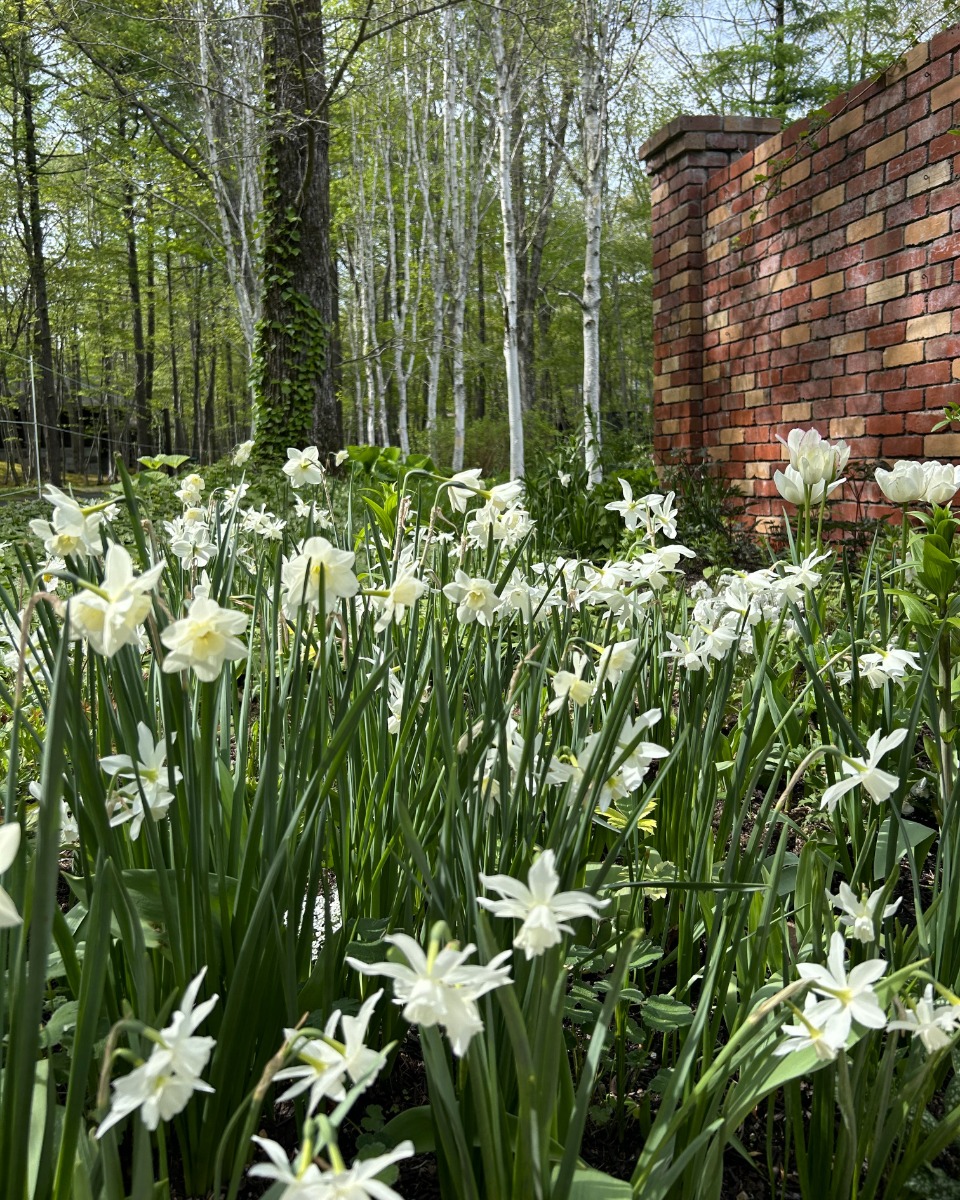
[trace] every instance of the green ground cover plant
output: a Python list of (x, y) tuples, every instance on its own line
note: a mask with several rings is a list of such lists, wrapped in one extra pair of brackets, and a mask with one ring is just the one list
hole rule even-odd
[(557, 477), (582, 522), (617, 522), (611, 547), (575, 556), (552, 482), (529, 509), (520, 481), (489, 485), (477, 469), (445, 477), (429, 459), (356, 448), (325, 466), (313, 447), (290, 451), (281, 481), (249, 488), (246, 444), (220, 478), (188, 472), (138, 482), (122, 471), (122, 494), (84, 503), (52, 488), (2, 588), (0, 915), (0, 1191), (9, 1200), (233, 1197), (720, 1200), (729, 1193), (821, 1199), (954, 1195), (960, 1115), (960, 886), (956, 728), (960, 546), (952, 506), (960, 471), (941, 463), (900, 464), (876, 478), (903, 518), (896, 536), (878, 538), (855, 569), (823, 534), (847, 448), (795, 430), (777, 483), (786, 502), (784, 553), (761, 568), (710, 570), (681, 542), (677, 496), (631, 475), (599, 495)]

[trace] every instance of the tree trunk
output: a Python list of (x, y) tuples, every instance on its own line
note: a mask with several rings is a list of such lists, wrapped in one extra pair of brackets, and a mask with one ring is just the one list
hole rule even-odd
[(521, 478), (524, 473), (524, 451), (523, 422), (517, 330), (517, 249), (512, 190), (511, 160), (513, 147), (512, 127), (514, 106), (513, 89), (513, 66), (507, 60), (502, 29), (500, 8), (495, 8), (492, 13), (491, 40), (496, 71), (497, 115), (499, 151), (499, 173), (504, 265), (503, 288), (504, 323), (504, 350), (509, 428), (511, 478)]
[(29, 42), (29, 24), (22, 1), (18, 6), (18, 20), (23, 33), (18, 49), (17, 64), (23, 73), (18, 82), (23, 114), (23, 143), (24, 178), (27, 204), (25, 212), (18, 185), (18, 207), (28, 259), (29, 276), (34, 308), (34, 342), (38, 368), (35, 379), (38, 422), (44, 425), (47, 466), (50, 481), (56, 485), (62, 484), (62, 452), (54, 366), (40, 189), (40, 172), (34, 111), (34, 91), (31, 73), (33, 49)]
[(476, 405), (475, 410), (477, 419), (482, 420), (486, 415), (486, 312), (484, 278), (483, 247), (481, 240), (477, 252), (477, 325), (478, 341), (481, 348), (481, 359), (477, 375)]
[[(564, 146), (574, 90), (573, 81), (564, 82), (556, 121), (548, 129), (549, 117), (544, 115), (539, 137), (538, 188), (533, 218), (519, 229), (520, 250), (518, 264), (520, 279), (518, 302), (518, 339), (521, 375), (521, 388), (525, 407), (529, 409), (536, 407), (539, 398), (536, 365), (536, 343), (535, 332), (540, 305), (539, 279), (560, 171), (564, 160)], [(543, 101), (545, 108), (550, 106), (550, 96), (545, 94)], [(553, 146), (552, 155), (547, 154), (547, 143)]]
[[(136, 226), (135, 195), (133, 182), (129, 178), (124, 182), (122, 207), (126, 233), (127, 263), (127, 276), (131, 307), (131, 318), (134, 354), (135, 374), (134, 402), (136, 425), (136, 457), (152, 453), (151, 418), (148, 391), (147, 353), (145, 340)], [(125, 125), (121, 122), (121, 139), (125, 139)]]
[(584, 425), (585, 461), (589, 487), (593, 486), (603, 478), (600, 462), (601, 437), (600, 416), (600, 335), (602, 203), (606, 156), (606, 96), (604, 91), (603, 68), (606, 56), (606, 12), (598, 13), (595, 0), (582, 0), (580, 53), (582, 128), (582, 150), (584, 162), (583, 197), (584, 202), (585, 250), (582, 299), (583, 375), (582, 397)]
[(325, 100), (322, 0), (303, 0), (294, 6), (287, 0), (267, 0), (264, 7), (266, 106), (271, 116), (267, 132), (264, 207), (264, 286), (253, 373), (257, 410), (256, 449), (261, 460), (280, 463), (288, 446), (302, 446), (313, 439), (324, 461), (342, 445), (341, 420), (334, 389), (334, 374), (330, 343), (333, 315), (334, 270), (330, 242), (328, 109)]
[(182, 399), (179, 381), (177, 346), (177, 337), (174, 316), (171, 251), (168, 246), (165, 258), (166, 270), (168, 313), (168, 323), (170, 343), (171, 389), (174, 414), (174, 444), (176, 454), (187, 454), (186, 433), (184, 425)]

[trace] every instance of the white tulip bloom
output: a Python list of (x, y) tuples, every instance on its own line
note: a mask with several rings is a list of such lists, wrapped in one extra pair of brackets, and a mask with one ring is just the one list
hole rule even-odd
[(843, 470), (850, 456), (850, 447), (841, 439), (834, 445), (825, 440), (816, 429), (803, 430), (794, 428), (785, 440), (778, 435), (777, 439), (788, 451), (791, 469), (799, 475), (804, 485), (814, 487), (819, 483), (830, 485)]
[(187, 616), (168, 625), (161, 633), (161, 641), (170, 652), (163, 661), (162, 670), (166, 673), (192, 669), (201, 681), (212, 682), (219, 677), (225, 661), (245, 658), (247, 651), (245, 645), (236, 637), (247, 629), (248, 615), (223, 608), (215, 601), (207, 596), (198, 596), (189, 604)]
[(386, 976), (393, 979), (395, 1002), (403, 1005), (402, 1015), (408, 1023), (429, 1027), (441, 1024), (450, 1040), (453, 1053), (460, 1058), (465, 1054), (472, 1037), (484, 1029), (476, 1001), (491, 990), (512, 983), (508, 967), (503, 965), (512, 952), (506, 951), (496, 956), (486, 965), (464, 965), (477, 948), (471, 943), (460, 949), (455, 942), (441, 948), (433, 942), (428, 955), (407, 933), (387, 934), (384, 940), (396, 946), (407, 960), (407, 965), (394, 962), (367, 963), (348, 957), (345, 962), (362, 974)]
[(858, 786), (863, 786), (869, 793), (875, 804), (881, 804), (893, 794), (901, 781), (898, 777), (880, 769), (878, 764), (883, 756), (900, 745), (907, 735), (907, 729), (898, 729), (884, 737), (877, 729), (867, 742), (867, 758), (844, 758), (840, 765), (845, 777), (827, 788), (821, 800), (821, 807), (833, 812), (840, 797)]
[(891, 470), (877, 468), (875, 472), (876, 483), (886, 498), (895, 504), (902, 505), (919, 503), (923, 498), (926, 490), (926, 481), (922, 463), (908, 460), (897, 460)]
[(960, 467), (935, 461), (923, 462), (924, 490), (921, 499), (930, 505), (948, 505), (960, 487)]
[(810, 486), (810, 503), (817, 506), (823, 499), (825, 489), (828, 496), (844, 482), (841, 478), (829, 484), (820, 479), (808, 486), (799, 471), (788, 465), (785, 470), (774, 472), (774, 483), (783, 499), (800, 508), (806, 503), (807, 487)]
[(508, 875), (479, 875), (483, 886), (500, 894), (500, 901), (478, 896), (477, 903), (499, 917), (521, 920), (522, 924), (512, 945), (523, 950), (528, 961), (561, 942), (563, 933), (572, 933), (574, 928), (565, 922), (582, 917), (600, 920), (599, 910), (609, 904), (609, 900), (601, 900), (585, 891), (558, 892), (559, 881), (553, 850), (545, 850), (529, 869), (526, 885)]
[[(0, 877), (13, 865), (19, 849), (21, 838), (21, 827), (17, 821), (8, 821), (0, 826)], [(16, 927), (22, 923), (22, 918), (8, 893), (0, 886), (0, 929)]]

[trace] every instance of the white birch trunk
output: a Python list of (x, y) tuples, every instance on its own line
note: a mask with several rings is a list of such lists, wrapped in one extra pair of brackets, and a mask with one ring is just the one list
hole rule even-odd
[[(407, 133), (400, 184), (403, 214), (402, 247), (402, 287), (398, 249), (396, 206), (393, 191), (393, 145), (388, 124), (385, 138), (381, 140), (384, 181), (388, 267), (393, 286), (390, 290), (390, 318), (392, 327), (393, 375), (396, 382), (398, 403), (397, 419), (400, 447), (404, 456), (410, 453), (408, 422), (408, 382), (414, 366), (421, 278), (420, 261), (424, 237), (420, 239), (416, 254), (416, 285), (414, 285), (414, 249), (412, 235), (411, 169), (413, 146), (413, 137), (411, 132), (412, 112), (407, 109), (405, 126)], [(406, 355), (408, 320), (411, 324), (410, 339), (413, 349)]]
[(581, 42), (581, 65), (582, 147), (584, 162), (583, 193), (585, 233), (585, 252), (582, 295), (583, 391), (585, 462), (589, 487), (601, 481), (600, 368), (600, 334), (602, 213), (606, 160), (606, 102), (603, 73), (607, 51), (606, 38), (607, 25), (605, 12), (598, 13), (595, 0), (581, 0), (582, 37)]
[(230, 36), (217, 41), (204, 0), (196, 0), (195, 7), (199, 45), (197, 86), (204, 149), (220, 231), (228, 277), (236, 300), (238, 317), (250, 365), (260, 311), (261, 287), (260, 279), (262, 192), (259, 170), (262, 147), (262, 128), (258, 113), (262, 111), (262, 98), (256, 90), (256, 81), (262, 80), (262, 34), (255, 13), (241, 0), (234, 12), (218, 6), (212, 22), (230, 18)]
[[(448, 198), (444, 189), (438, 218), (430, 168), (429, 130), (432, 95), (432, 73), (428, 60), (422, 90), (422, 122), (418, 129), (417, 121), (412, 121), (410, 127), (414, 136), (414, 155), (424, 217), (428, 264), (432, 293), (431, 317), (432, 325), (427, 351), (428, 382), (426, 424), (429, 452), (435, 458), (437, 451), (437, 417), (440, 371), (446, 311), (446, 265), (443, 250), (448, 219)], [(404, 68), (404, 92), (408, 111), (414, 111), (413, 89), (408, 62), (405, 57)]]
[(517, 325), (517, 250), (512, 188), (511, 163), (513, 149), (514, 83), (512, 65), (507, 59), (504, 43), (500, 9), (496, 7), (492, 10), (491, 43), (494, 59), (496, 84), (498, 145), (499, 149), (498, 171), (502, 226), (504, 267), (502, 284), (504, 315), (504, 350), (509, 428), (511, 478), (521, 478), (524, 473), (524, 441)]
[(457, 21), (463, 18), (451, 8), (444, 13), (444, 174), (449, 206), (449, 243), (453, 267), (450, 284), (451, 298), (450, 336), (454, 416), (453, 471), (461, 471), (464, 465), (467, 400), (464, 340), (466, 308), (481, 216), (483, 181), (489, 167), (496, 130), (489, 129), (478, 148), (475, 144), (473, 120), (479, 107), (480, 74), (474, 70), (473, 80), (469, 76), (469, 55), (457, 52)]

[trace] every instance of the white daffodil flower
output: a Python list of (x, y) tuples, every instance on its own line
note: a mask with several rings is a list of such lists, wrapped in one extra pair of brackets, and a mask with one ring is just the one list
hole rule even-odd
[(248, 440), (239, 444), (235, 450), (232, 459), (232, 465), (238, 467), (245, 465), (250, 459), (254, 446), (254, 440)]
[(196, 596), (188, 607), (187, 616), (168, 625), (161, 633), (161, 641), (169, 651), (162, 664), (162, 669), (166, 674), (184, 670), (192, 670), (202, 682), (212, 682), (218, 678), (226, 660), (236, 660), (246, 657), (247, 649), (237, 636), (247, 630), (248, 615), (223, 608), (209, 596)]
[(382, 975), (393, 979), (395, 1002), (403, 1005), (402, 1015), (408, 1023), (429, 1027), (441, 1024), (450, 1040), (453, 1053), (460, 1058), (465, 1054), (472, 1037), (484, 1028), (475, 1001), (492, 990), (512, 983), (508, 967), (503, 965), (512, 952), (506, 951), (496, 956), (486, 965), (464, 965), (477, 948), (471, 943), (460, 949), (455, 942), (442, 948), (432, 941), (428, 955), (413, 938), (404, 933), (388, 934), (384, 940), (396, 946), (407, 960), (407, 965), (394, 962), (367, 963), (348, 957), (346, 962), (361, 974)]
[(132, 1112), (139, 1110), (142, 1123), (149, 1130), (154, 1131), (161, 1120), (168, 1121), (182, 1111), (195, 1091), (213, 1092), (213, 1088), (199, 1077), (205, 1067), (216, 1041), (211, 1037), (194, 1037), (195, 1031), (219, 1000), (217, 994), (193, 1009), (206, 971), (205, 966), (187, 987), (179, 1007), (164, 1030), (153, 1033), (154, 1046), (150, 1058), (125, 1076), (113, 1081), (110, 1111), (95, 1133), (98, 1139)]
[(611, 643), (601, 653), (597, 661), (596, 670), (598, 683), (609, 683), (615, 686), (619, 681), (623, 674), (631, 668), (636, 660), (638, 639), (634, 638), (628, 640)]
[(124, 645), (140, 645), (142, 625), (152, 607), (150, 592), (156, 588), (165, 565), (163, 560), (138, 576), (134, 574), (132, 559), (124, 547), (116, 543), (109, 545), (104, 564), (104, 576), (100, 584), (83, 589), (67, 601), (70, 639), (86, 639), (92, 651), (110, 658)]
[[(8, 821), (0, 826), (0, 878), (12, 866), (19, 849), (21, 838), (21, 827), (17, 821)], [(11, 928), (22, 924), (22, 918), (8, 893), (0, 886), (0, 928)]]
[(887, 800), (901, 783), (899, 777), (880, 769), (878, 764), (887, 753), (900, 745), (907, 735), (907, 729), (898, 729), (884, 737), (877, 729), (867, 742), (867, 758), (844, 758), (840, 764), (845, 777), (826, 789), (821, 800), (821, 808), (833, 811), (840, 797), (858, 786), (864, 786), (875, 803), (880, 804)]
[[(879, 905), (884, 889), (880, 888), (867, 895), (865, 890), (858, 897), (846, 882), (841, 881), (836, 897), (826, 890), (826, 898), (832, 906), (841, 910), (840, 923), (857, 940), (864, 943), (870, 943), (876, 939), (876, 926)], [(879, 914), (879, 920), (886, 920), (896, 912), (901, 902), (899, 897), (893, 904), (885, 906)]]
[(252, 533), (267, 540), (278, 541), (282, 539), (282, 532), (286, 525), (286, 521), (279, 519), (272, 513), (267, 511), (265, 504), (258, 509), (248, 509), (244, 514), (241, 521), (241, 531)]
[(605, 510), (619, 513), (624, 521), (627, 531), (635, 531), (641, 519), (645, 513), (649, 497), (634, 498), (632, 487), (628, 480), (618, 477), (623, 495), (623, 500), (610, 502), (605, 505)]
[(186, 476), (181, 482), (180, 488), (176, 490), (175, 494), (181, 501), (185, 508), (192, 508), (199, 507), (203, 504), (202, 494), (205, 489), (205, 482), (199, 474), (193, 473)]
[(675, 539), (677, 535), (677, 518), (678, 512), (675, 502), (675, 492), (671, 491), (662, 497), (653, 493), (647, 497), (648, 519), (648, 525), (651, 541), (658, 533), (671, 540)]
[(524, 485), (522, 480), (515, 479), (506, 483), (495, 485), (490, 489), (488, 502), (496, 509), (502, 512), (515, 507), (524, 494)]
[(98, 557), (101, 553), (100, 526), (107, 514), (102, 511), (86, 513), (78, 502), (52, 485), (47, 485), (43, 495), (53, 506), (54, 511), (50, 522), (39, 519), (31, 520), (29, 526), (32, 532), (43, 541), (48, 556), (65, 559), (70, 556), (81, 557)]
[(249, 490), (249, 484), (245, 481), (232, 486), (228, 486), (223, 489), (221, 504), (220, 508), (222, 513), (225, 517), (230, 515), (244, 498)]
[(618, 770), (622, 775), (624, 784), (629, 791), (636, 791), (642, 787), (649, 769), (654, 761), (668, 757), (670, 753), (668, 749), (656, 743), (642, 740), (636, 741), (637, 735), (643, 731), (650, 728), (660, 720), (662, 715), (661, 709), (656, 708), (647, 711), (635, 720), (627, 717), (618, 736), (617, 756), (626, 751), (627, 755)]
[(447, 599), (457, 604), (457, 619), (462, 624), (468, 624), (476, 621), (489, 628), (501, 606), (501, 601), (492, 582), (484, 577), (472, 577), (458, 568), (455, 577), (455, 581), (444, 586), (443, 593)]
[(805, 591), (814, 589), (821, 583), (822, 575), (813, 568), (831, 558), (830, 552), (818, 555), (814, 552), (809, 555), (798, 564), (782, 564), (784, 575), (773, 582), (772, 587), (788, 600), (798, 604), (802, 602)]
[[(164, 522), (164, 527), (168, 536), (171, 550), (185, 569), (205, 567), (217, 554), (217, 544), (212, 541), (209, 528), (205, 522), (186, 514), (169, 522)], [(203, 515), (202, 510), (195, 510), (199, 515)]]
[(666, 634), (671, 648), (661, 652), (661, 659), (676, 659), (679, 665), (687, 670), (694, 671), (704, 669), (707, 665), (709, 658), (703, 633), (699, 628), (693, 628), (684, 636), (675, 634), (668, 630)]
[(561, 710), (565, 705), (568, 699), (578, 706), (584, 706), (590, 703), (596, 687), (595, 681), (583, 679), (583, 673), (589, 662), (588, 656), (580, 652), (573, 652), (574, 671), (559, 670), (554, 677), (553, 684), (555, 698), (548, 707), (547, 712), (554, 713)]
[(582, 917), (600, 920), (599, 910), (609, 904), (609, 900), (601, 900), (585, 891), (558, 892), (559, 876), (555, 868), (554, 850), (545, 850), (529, 869), (526, 885), (508, 875), (480, 875), (480, 881), (485, 888), (499, 893), (502, 899), (494, 900), (478, 896), (477, 903), (499, 917), (521, 920), (522, 924), (513, 942), (513, 946), (523, 950), (528, 961), (561, 942), (563, 933), (572, 933), (574, 928), (565, 922)]
[(287, 449), (287, 461), (282, 468), (283, 472), (290, 480), (292, 486), (297, 489), (307, 485), (318, 485), (322, 483), (324, 475), (324, 469), (319, 460), (319, 450), (315, 445), (306, 447), (303, 451), (291, 447)]
[(251, 1140), (269, 1157), (270, 1162), (254, 1164), (248, 1171), (248, 1177), (266, 1179), (284, 1186), (279, 1194), (282, 1200), (320, 1200), (325, 1195), (320, 1167), (312, 1160), (308, 1148), (302, 1148), (292, 1162), (288, 1161), (286, 1149), (273, 1140), (254, 1135)]
[(396, 1191), (377, 1177), (388, 1167), (413, 1155), (416, 1149), (411, 1141), (403, 1141), (387, 1153), (358, 1160), (348, 1169), (342, 1162), (328, 1170), (321, 1170), (310, 1156), (312, 1147), (302, 1146), (293, 1161), (288, 1161), (285, 1149), (277, 1142), (254, 1135), (253, 1140), (269, 1158), (270, 1162), (254, 1164), (248, 1172), (249, 1177), (266, 1179), (283, 1186), (278, 1195), (281, 1200), (403, 1200)]
[[(908, 670), (919, 670), (918, 654), (895, 646), (868, 652), (858, 657), (857, 666), (859, 674), (875, 690), (881, 688), (888, 682), (895, 682), (903, 687)], [(852, 679), (852, 672), (842, 672), (841, 681), (848, 682)]]
[[(141, 721), (138, 725), (138, 756), (136, 762), (129, 755), (121, 754), (106, 756), (100, 760), (101, 767), (108, 775), (130, 781), (119, 790), (122, 797), (131, 801), (130, 807), (125, 806), (111, 818), (110, 824), (115, 826), (132, 820), (130, 833), (133, 840), (137, 840), (144, 817), (144, 810), (148, 808), (154, 820), (162, 819), (175, 796), (168, 786), (168, 772), (166, 762), (166, 738), (154, 742), (152, 731)], [(174, 768), (174, 784), (182, 781), (182, 773), (179, 768)]]
[(334, 611), (342, 598), (349, 599), (356, 595), (360, 586), (353, 569), (355, 556), (353, 552), (338, 549), (327, 538), (317, 536), (305, 539), (297, 554), (284, 560), (281, 573), (282, 589), (281, 603), (288, 620), (295, 621), (298, 608), (305, 606), (312, 612), (319, 607), (322, 588), (326, 613)]
[(933, 984), (927, 984), (922, 998), (918, 999), (914, 1007), (905, 1010), (897, 1003), (903, 1013), (903, 1018), (889, 1022), (886, 1029), (905, 1031), (920, 1039), (928, 1053), (933, 1053), (950, 1045), (960, 1025), (960, 1005), (948, 1003), (936, 1004)]
[(848, 975), (845, 968), (846, 947), (842, 933), (834, 932), (831, 937), (827, 964), (801, 963), (796, 966), (798, 975), (811, 984), (812, 990), (824, 998), (823, 1015), (828, 1016), (845, 1011), (863, 1027), (877, 1029), (885, 1027), (887, 1019), (871, 986), (886, 973), (888, 963), (879, 959), (872, 959), (854, 966)]
[(824, 1001), (818, 1001), (808, 993), (803, 1012), (796, 1011), (797, 1023), (782, 1026), (782, 1031), (786, 1036), (786, 1040), (779, 1043), (773, 1050), (775, 1057), (810, 1048), (814, 1049), (817, 1058), (822, 1061), (834, 1061), (839, 1051), (845, 1046), (851, 1027), (851, 1019), (849, 1011), (845, 1009), (838, 1010)]
[[(285, 1029), (285, 1036), (299, 1063), (282, 1069), (273, 1077), (278, 1081), (292, 1080), (296, 1081), (277, 1099), (281, 1101), (291, 1099), (309, 1089), (308, 1115), (312, 1115), (323, 1098), (328, 1097), (336, 1101), (342, 1101), (346, 1095), (343, 1080), (348, 1077), (355, 1086), (362, 1080), (369, 1086), (386, 1061), (384, 1053), (367, 1048), (365, 1041), (368, 1025), (376, 1005), (384, 993), (381, 988), (364, 1002), (356, 1017), (342, 1015), (338, 1009), (327, 1021), (322, 1038), (308, 1038), (295, 1029)], [(334, 1038), (338, 1022), (342, 1025), (343, 1043)]]
[(377, 633), (384, 632), (392, 622), (401, 623), (407, 611), (428, 589), (427, 583), (419, 577), (413, 568), (405, 568), (400, 570), (384, 596), (374, 596), (373, 601), (382, 609), (374, 628)]
[(453, 510), (465, 514), (468, 503), (483, 490), (484, 484), (479, 468), (459, 472), (451, 476), (446, 489)]

